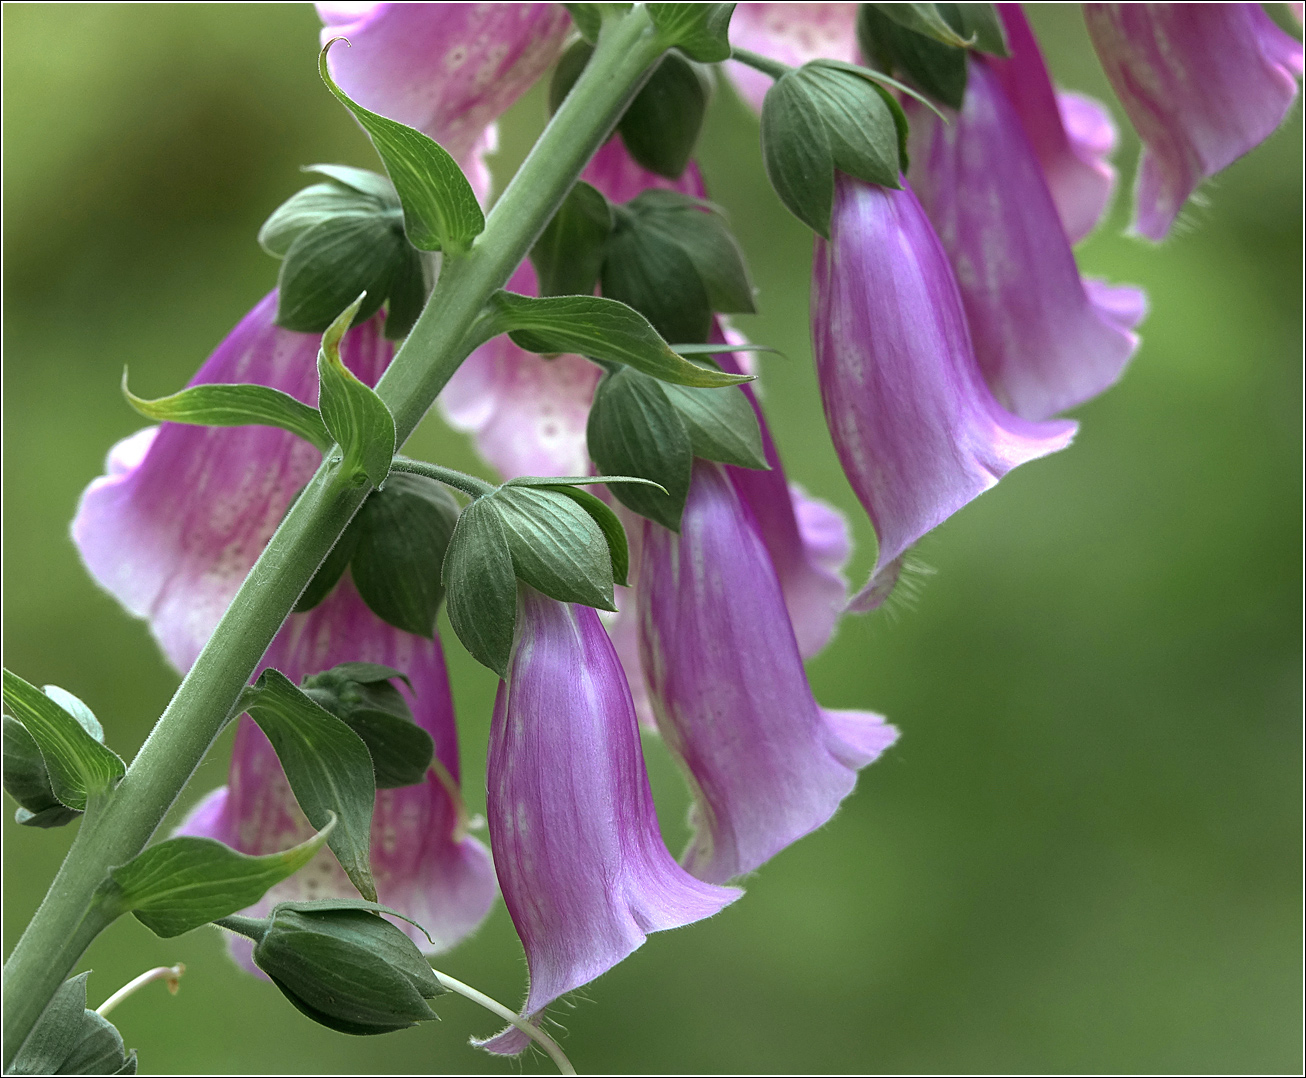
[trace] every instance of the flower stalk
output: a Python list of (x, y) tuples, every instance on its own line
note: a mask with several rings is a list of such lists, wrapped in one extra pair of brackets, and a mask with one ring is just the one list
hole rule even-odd
[[(343, 470), (337, 454), (330, 453), (271, 539), (102, 812), (88, 812), (73, 846), (42, 904), (5, 965), (4, 1022), (6, 1068), (51, 998), (88, 945), (109, 922), (94, 898), (110, 867), (125, 863), (145, 846), (230, 717), (234, 703), (297, 599), (371, 489)], [(489, 215), (485, 229), (467, 253), (447, 259), (434, 293), (376, 389), (394, 416), (400, 446), (413, 431), (468, 352), (467, 335), (490, 296), (509, 279), (665, 49), (644, 7), (625, 12), (608, 9), (592, 60)]]

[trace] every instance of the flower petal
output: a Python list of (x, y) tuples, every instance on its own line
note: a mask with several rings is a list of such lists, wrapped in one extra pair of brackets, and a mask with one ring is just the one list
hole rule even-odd
[(1084, 402), (1116, 382), (1139, 342), (1111, 313), (1098, 310), (1083, 285), (1037, 158), (1001, 83), (984, 60), (972, 62), (962, 110), (948, 123), (922, 107), (912, 109), (912, 184), (950, 260), (964, 304), (976, 356), (992, 394), (1016, 416), (1039, 421)]
[(1010, 58), (984, 57), (1010, 102), (1038, 159), (1067, 236), (1075, 244), (1095, 227), (1109, 204), (1117, 175), (1108, 160), (1116, 145), (1116, 130), (1105, 107), (1087, 96), (1055, 92), (1034, 33), (1018, 3), (998, 5), (1011, 52)]
[(992, 485), (1011, 468), (1066, 446), (1076, 427), (1069, 421), (1030, 423), (1004, 411), (985, 385), (971, 345), (960, 296), (945, 253), (910, 186), (898, 192), (838, 176), (831, 241), (817, 238), (813, 284), (813, 332), (818, 373), (827, 422), (846, 475), (874, 524), (880, 545), (872, 581), (915, 541)]
[[(754, 51), (795, 67), (817, 58), (826, 58), (858, 63), (855, 29), (858, 5), (854, 3), (741, 3), (736, 5), (730, 24), (730, 38), (732, 45)], [(760, 112), (763, 99), (773, 79), (737, 61), (730, 61), (727, 69), (742, 98)]]
[(847, 712), (833, 720), (813, 700), (772, 562), (730, 480), (719, 465), (697, 461), (679, 536), (649, 521), (644, 524), (643, 559), (638, 587), (642, 660), (661, 733), (689, 775), (696, 798), (692, 818), (696, 831), (683, 862), (699, 878), (720, 883), (756, 868), (786, 846), (825, 823), (856, 784), (856, 771), (895, 739), (896, 733), (878, 714)]
[(547, 69), (557, 56), (571, 21), (561, 5), (549, 3), (497, 4), (412, 3), (317, 4), (324, 25), (321, 42), (344, 36), (352, 47), (333, 48), (328, 59), (333, 78), (352, 99), (367, 108), (421, 130), (441, 144), (468, 171), (477, 171), (477, 144), (491, 124)]
[[(482, 843), (461, 834), (460, 804), (434, 771), (421, 784), (378, 791), (371, 832), (371, 858), (380, 901), (419, 922), (435, 941), (434, 946), (414, 927), (399, 923), (422, 949), (435, 953), (449, 949), (477, 927), (492, 905), (497, 889), (489, 855)], [(260, 669), (275, 668), (296, 682), (347, 660), (377, 663), (403, 671), (412, 683), (412, 690), (398, 682), (416, 720), (435, 740), (436, 758), (456, 785), (459, 772), (457, 737), (453, 703), (440, 642), (405, 633), (381, 621), (365, 606), (347, 575), (325, 601), (309, 613), (292, 615), (271, 645)], [(212, 837), (253, 855), (286, 849), (313, 833), (295, 800), (273, 749), (259, 728), (248, 718), (240, 719), (227, 786), (207, 796), (176, 832)], [(323, 849), (307, 867), (271, 889), (248, 913), (260, 917), (279, 901), (333, 897), (356, 897), (356, 892), (329, 850)], [(253, 971), (249, 940), (231, 937), (232, 956)]]
[[(71, 534), (91, 575), (135, 616), (149, 619), (152, 631), (169, 660), (182, 671), (191, 665), (278, 524), (293, 495), (311, 477), (321, 459), (318, 449), (281, 429), (258, 426), (226, 428), (163, 424), (155, 433), (139, 432), (111, 449), (105, 475), (92, 482), (82, 495)], [(244, 318), (204, 364), (189, 384), (254, 382), (280, 389), (307, 403), (316, 404), (318, 336), (284, 330), (275, 325), (276, 295), (271, 293)], [(379, 319), (350, 330), (342, 344), (343, 361), (362, 379), (373, 384), (391, 358), (392, 348), (381, 336)]]
[[(555, 999), (594, 979), (639, 947), (650, 932), (678, 927), (710, 916), (738, 897), (738, 892), (697, 881), (676, 864), (662, 841), (644, 765), (637, 722), (622, 669), (594, 609), (553, 601), (524, 586), (520, 590), (518, 633), (507, 682), (500, 685), (491, 729), (487, 808), (495, 864), (506, 904), (526, 951), (531, 986), (523, 1012), (534, 1016)], [(494, 1053), (515, 1054), (525, 1047), (525, 1038), (513, 1027), (482, 1045)]]
[(1135, 229), (1142, 235), (1157, 242), (1165, 237), (1184, 203), (1200, 184), (1271, 135), (1285, 117), (1297, 95), (1297, 79), (1303, 71), (1303, 46), (1281, 30), (1257, 4), (1093, 4), (1083, 5), (1089, 33), (1107, 76), (1144, 145), (1137, 181)]

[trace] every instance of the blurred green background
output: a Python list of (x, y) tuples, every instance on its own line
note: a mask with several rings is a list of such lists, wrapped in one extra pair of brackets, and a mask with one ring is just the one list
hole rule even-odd
[[(824, 705), (882, 710), (904, 734), (827, 827), (780, 855), (749, 882), (747, 898), (711, 921), (660, 936), (556, 1012), (580, 1071), (1155, 1072), (1300, 1070), (1301, 107), (1283, 131), (1219, 178), (1173, 238), (1159, 249), (1121, 237), (1128, 200), (1080, 251), (1086, 271), (1146, 286), (1153, 304), (1142, 347), (1121, 385), (1079, 411), (1083, 431), (1071, 450), (1021, 468), (922, 543), (920, 556), (936, 570), (915, 602), (894, 614), (849, 620), (810, 673)], [(4, 5), (4, 598), (6, 663), (32, 681), (63, 684), (94, 706), (119, 751), (134, 752), (177, 683), (147, 635), (84, 575), (66, 531), (78, 496), (113, 442), (141, 425), (117, 393), (124, 363), (146, 396), (177, 389), (241, 315), (274, 284), (277, 265), (253, 241), (263, 217), (301, 184), (304, 162), (374, 163), (366, 140), (316, 79), (317, 19), (310, 5)], [(466, 1045), (498, 1025), (463, 999), (447, 998), (440, 1023), (379, 1039), (352, 1039), (309, 1024), (269, 986), (235, 972), (211, 929), (163, 942), (128, 917), (113, 926), (87, 953), (93, 1004), (149, 965), (184, 961), (190, 969), (175, 1000), (155, 985), (114, 1014), (146, 1072), (514, 1072)], [(791, 358), (766, 360), (766, 393), (776, 435), (794, 477), (851, 514), (859, 542), (855, 580), (870, 566), (871, 531), (840, 473), (820, 416), (806, 325), (811, 235), (779, 207), (762, 174), (755, 121), (727, 90), (714, 103), (700, 155), (714, 196), (728, 207), (761, 289), (761, 314), (740, 326)], [(5, 802), (5, 951), (35, 908), (72, 834), (18, 829)], [(501, 905), (475, 938), (442, 960), (443, 968), (513, 1005), (523, 995), (525, 963)], [(461, 717), (468, 798), (478, 806), (493, 681), (445, 632)], [(1107, 90), (1074, 5), (1032, 10), (1058, 81), (1105, 98)], [(661, 745), (647, 748), (671, 848), (684, 842), (685, 795)], [(504, 179), (544, 120), (538, 91), (508, 114), (495, 171)], [(482, 472), (467, 442), (428, 419), (414, 448), (431, 459)], [(229, 739), (223, 739), (183, 797), (183, 807), (223, 780)], [(1126, 131), (1119, 157), (1127, 189), (1138, 147)]]

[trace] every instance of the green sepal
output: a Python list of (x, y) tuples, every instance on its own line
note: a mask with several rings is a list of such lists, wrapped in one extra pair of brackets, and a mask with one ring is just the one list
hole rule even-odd
[[(264, 222), (257, 235), (258, 244), (268, 253), (278, 258), (284, 258), (294, 242), (302, 233), (323, 222), (341, 217), (355, 216), (369, 218), (377, 216), (383, 208), (375, 198), (338, 183), (319, 183), (300, 190), (280, 205)], [(399, 208), (396, 199), (394, 209)]]
[(679, 386), (666, 385), (661, 388), (678, 413), (690, 437), (694, 457), (752, 469), (769, 470), (756, 413), (742, 390), (737, 387), (718, 389), (701, 389)]
[(944, 5), (929, 3), (875, 3), (864, 5), (900, 26), (919, 35), (923, 35), (949, 47), (958, 48), (967, 47), (975, 43), (973, 38), (960, 34), (943, 16), (940, 9), (962, 6), (952, 4)]
[(596, 44), (602, 24), (602, 18), (597, 4), (589, 3), (565, 3), (561, 5), (567, 10), (571, 17), (575, 28), (584, 40), (591, 45)]
[(465, 251), (484, 228), (484, 217), (472, 187), (451, 155), (428, 136), (410, 127), (372, 112), (356, 104), (333, 81), (328, 70), (327, 55), (336, 38), (326, 44), (319, 53), (319, 73), (334, 96), (349, 109), (367, 132), (383, 162), (403, 207), (406, 234), (413, 245), (422, 250), (441, 250), (450, 255)]
[(351, 908), (343, 904), (282, 903), (275, 907), (253, 951), (253, 959), (298, 1010), (314, 1021), (340, 1032), (356, 1035), (382, 1034), (436, 1018), (426, 1001), (444, 992), (428, 963), (405, 933), (366, 908)]
[(367, 299), (353, 310), (354, 324), (360, 324), (376, 314), (391, 290), (397, 268), (407, 257), (408, 246), (398, 219), (378, 214), (367, 216), (352, 214), (325, 219), (298, 234), (284, 257), (278, 275), (277, 325), (296, 332), (321, 333), (354, 298), (365, 292)]
[(665, 340), (694, 342), (706, 341), (711, 329), (712, 311), (708, 292), (689, 254), (675, 242), (661, 233), (643, 230), (625, 213), (610, 240), (602, 274), (603, 297), (625, 304), (647, 319), (655, 331)]
[(612, 210), (606, 198), (589, 184), (577, 181), (530, 251), (530, 259), (537, 273), (540, 296), (592, 295), (603, 263), (606, 243), (613, 226)]
[(381, 489), (372, 493), (356, 517), (356, 541), (350, 565), (352, 578), (363, 600), (379, 618), (404, 631), (433, 639), (438, 608), (444, 596), (439, 573), (460, 509), (450, 493), (435, 481), (411, 473), (393, 472)]
[(957, 3), (939, 5), (945, 15), (954, 15), (958, 25), (959, 33), (969, 41), (972, 49), (1005, 58), (1011, 55), (1002, 20), (994, 3)]
[(238, 706), (249, 713), (271, 742), (302, 812), (317, 830), (323, 830), (334, 816), (339, 820), (326, 841), (352, 882), (366, 899), (377, 899), (369, 861), (370, 828), (376, 788), (371, 758), (365, 743), (343, 721), (335, 717), (276, 670), (268, 669), (243, 693)]
[(55, 796), (40, 748), (21, 722), (8, 715), (3, 715), (3, 787), (19, 804), (15, 819), (20, 825), (47, 828), (63, 826), (82, 816), (81, 812), (63, 805)]
[(364, 297), (360, 296), (336, 318), (324, 333), (318, 359), (320, 413), (327, 429), (344, 452), (343, 468), (361, 472), (373, 486), (380, 486), (387, 476), (396, 448), (396, 434), (394, 420), (388, 408), (376, 393), (345, 367), (340, 356), (339, 345)]
[(616, 514), (604, 501), (594, 495), (570, 485), (565, 485), (546, 488), (572, 500), (582, 508), (599, 528), (607, 543), (612, 575), (614, 583), (623, 586), (628, 586), (629, 560), (628, 542), (624, 528)]
[(705, 63), (718, 62), (730, 59), (731, 51), (728, 35), (729, 24), (736, 4), (731, 3), (653, 3), (647, 5), (648, 12), (662, 42), (668, 46), (676, 46), (692, 59)]
[(348, 725), (365, 743), (371, 756), (377, 788), (394, 788), (417, 784), (424, 779), (433, 759), (434, 745), (430, 735), (416, 723), (406, 700), (390, 680), (396, 678), (409, 682), (403, 672), (377, 664), (345, 663), (304, 679), (301, 686), (305, 694)]
[[(957, 110), (962, 106), (967, 81), (967, 53), (965, 49), (942, 43), (935, 37), (914, 31), (879, 9), (883, 7), (894, 9), (909, 5), (883, 5), (863, 4), (858, 12), (857, 37), (863, 55), (874, 58), (878, 66), (892, 73), (900, 72), (926, 94)], [(921, 7), (933, 7), (933, 5), (913, 5)]]
[(450, 622), (456, 634), (473, 657), (505, 679), (514, 637), (517, 605), (516, 575), (505, 529), (498, 513), (482, 497), (463, 509), (449, 545), (442, 571)]
[(613, 485), (610, 492), (627, 508), (678, 532), (691, 477), (693, 451), (690, 436), (680, 415), (657, 381), (632, 369), (622, 369), (605, 376), (597, 388), (587, 424), (588, 453), (603, 472), (644, 477), (662, 486), (665, 494), (641, 485)]
[(130, 861), (109, 871), (111, 883), (102, 890), (103, 900), (118, 915), (129, 912), (156, 935), (165, 938), (174, 937), (253, 905), (273, 886), (290, 876), (311, 861), (336, 827), (336, 815), (328, 811), (326, 825), (306, 841), (284, 851), (261, 856), (249, 856), (213, 839), (187, 836), (168, 839), (151, 846)]
[(773, 188), (787, 209), (821, 236), (829, 238), (834, 191), (834, 166), (833, 151), (824, 121), (795, 70), (784, 75), (769, 88), (764, 98), (761, 122), (761, 146), (765, 168)]
[(271, 426), (286, 430), (308, 441), (324, 452), (333, 442), (318, 411), (284, 392), (259, 384), (205, 384), (193, 386), (166, 397), (149, 400), (137, 397), (128, 388), (126, 367), (120, 388), (129, 405), (144, 417), (163, 422), (222, 427), (253, 425)]
[(318, 174), (359, 194), (371, 197), (377, 205), (390, 209), (401, 209), (401, 202), (393, 185), (387, 176), (371, 170), (345, 165), (320, 163), (301, 167), (301, 172)]
[(497, 513), (504, 529), (516, 576), (537, 590), (561, 602), (577, 603), (614, 612), (613, 567), (606, 537), (594, 518), (576, 501), (549, 487), (504, 486), (483, 501)]
[(40, 750), (53, 793), (60, 803), (71, 809), (85, 811), (88, 797), (109, 791), (125, 773), (125, 765), (119, 757), (99, 741), (76, 717), (48, 695), (5, 668), (3, 672), (3, 700), (7, 712), (23, 725)]
[(583, 296), (546, 297), (536, 298), (500, 291), (491, 296), (479, 330), (483, 340), (506, 331), (518, 346), (537, 353), (578, 353), (606, 362), (623, 364), (664, 381), (714, 387), (752, 380), (750, 376), (729, 375), (699, 367), (674, 353), (645, 317), (623, 303), (607, 298)]
[(900, 188), (900, 133), (897, 119), (886, 99), (893, 100), (885, 89), (838, 64), (827, 65), (818, 60), (805, 65), (791, 76), (800, 82), (825, 124), (835, 168), (859, 179), (891, 188)]
[(398, 340), (406, 337), (419, 317), (427, 299), (428, 291), (428, 281), (422, 258), (418, 251), (405, 242), (402, 256), (396, 262), (389, 289), (389, 308), (384, 324), (384, 337), (389, 340)]
[(13, 1075), (136, 1074), (136, 1053), (126, 1051), (120, 1034), (110, 1022), (86, 1007), (87, 998), (86, 983), (90, 974), (86, 971), (64, 982), (55, 993), (5, 1073)]
[(582, 38), (572, 42), (563, 52), (556, 63), (549, 87), (548, 96), (548, 106), (550, 115), (555, 113), (588, 63), (593, 53), (593, 44)]
[(692, 62), (675, 52), (668, 52), (628, 107), (617, 128), (628, 152), (637, 163), (657, 174), (674, 180), (684, 172), (699, 136), (711, 91), (711, 84), (704, 72)]

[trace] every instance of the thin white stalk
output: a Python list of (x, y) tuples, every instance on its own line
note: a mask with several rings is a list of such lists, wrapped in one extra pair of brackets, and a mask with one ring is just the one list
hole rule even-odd
[(164, 980), (170, 993), (175, 995), (179, 989), (180, 978), (186, 972), (184, 964), (179, 963), (170, 967), (156, 967), (136, 977), (111, 995), (95, 1012), (104, 1018), (124, 1000), (141, 988), (157, 980)]
[(444, 987), (471, 1000), (515, 1026), (538, 1044), (550, 1057), (563, 1075), (577, 1075), (576, 1071), (558, 1044), (537, 1026), (526, 1020), (510, 1009), (476, 989), (438, 970), (433, 973)]

